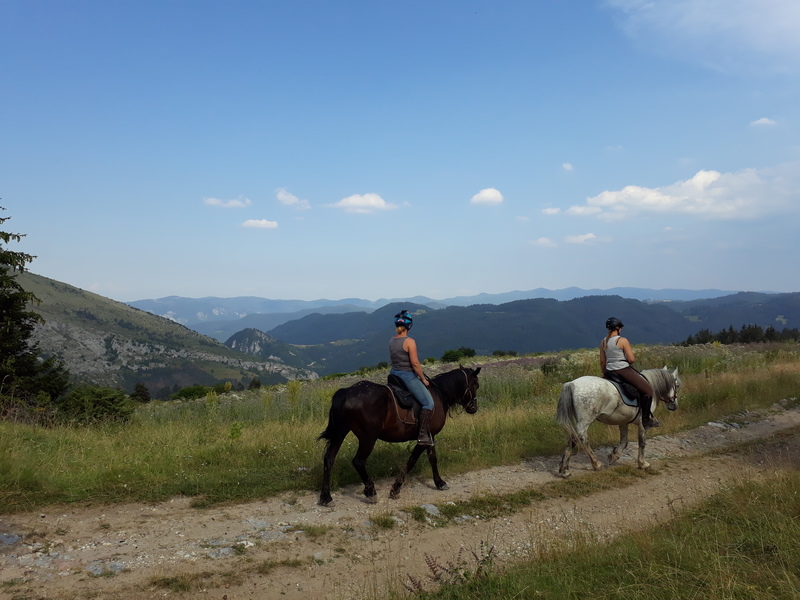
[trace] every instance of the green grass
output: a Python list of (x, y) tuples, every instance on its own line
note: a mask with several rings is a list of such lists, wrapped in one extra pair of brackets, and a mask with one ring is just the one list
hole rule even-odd
[(459, 565), (458, 578), (447, 578), (435, 559), (427, 560), (432, 575), (425, 581), (411, 580), (407, 587), (417, 592), (416, 597), (428, 600), (464, 600), (538, 598), (553, 600), (586, 598), (601, 599), (659, 600), (663, 599), (750, 600), (798, 599), (800, 587), (800, 472), (796, 468), (777, 471), (767, 482), (747, 483), (719, 494), (699, 508), (649, 530), (624, 536), (609, 544), (597, 544), (591, 539), (570, 541), (562, 548), (551, 548), (502, 572), (492, 571), (480, 555)]
[[(139, 408), (132, 422), (124, 426), (83, 428), (67, 427), (40, 428), (12, 422), (0, 422), (0, 512), (12, 512), (65, 503), (157, 502), (178, 495), (190, 496), (197, 507), (319, 489), (323, 444), (316, 439), (325, 426), (331, 397), (336, 388), (350, 385), (363, 376), (350, 375), (333, 380), (302, 382), (192, 401), (153, 402)], [(596, 350), (584, 350), (495, 365), (492, 358), (471, 358), (473, 364), (482, 364), (478, 414), (456, 413), (437, 439), (440, 468), (445, 478), (479, 468), (518, 463), (521, 459), (562, 453), (564, 436), (554, 421), (556, 399), (563, 381), (598, 371)], [(677, 432), (709, 421), (768, 406), (782, 399), (796, 398), (800, 376), (800, 349), (792, 345), (731, 347), (709, 345), (701, 347), (636, 347), (638, 364), (649, 367), (678, 365), (683, 383), (678, 412), (659, 411), (663, 425), (658, 434)], [(395, 476), (408, 455), (411, 445), (378, 442), (367, 466), (375, 480)], [(334, 486), (361, 483), (350, 463), (357, 443), (351, 434), (343, 445), (332, 474)], [(595, 423), (590, 431), (594, 445), (615, 440), (617, 430)], [(433, 376), (454, 366), (438, 364), (425, 367)], [(416, 471), (424, 476), (431, 472), (426, 460), (420, 460)], [(375, 381), (385, 381), (385, 371), (368, 375)]]

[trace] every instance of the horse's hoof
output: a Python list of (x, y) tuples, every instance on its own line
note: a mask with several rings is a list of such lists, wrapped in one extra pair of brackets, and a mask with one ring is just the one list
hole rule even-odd
[(389, 498), (393, 500), (395, 500), (399, 498), (399, 492), (393, 491), (392, 490), (389, 494)]
[(444, 491), (449, 489), (449, 487), (447, 483), (443, 482), (439, 485), (437, 485), (437, 489), (440, 491)]
[(377, 495), (373, 496), (369, 496), (365, 497), (365, 502), (369, 504), (377, 504), (378, 500)]

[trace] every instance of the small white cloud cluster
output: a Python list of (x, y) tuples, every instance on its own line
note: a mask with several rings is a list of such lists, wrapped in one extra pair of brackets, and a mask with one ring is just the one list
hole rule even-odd
[(397, 208), (397, 205), (385, 201), (380, 195), (373, 193), (368, 193), (364, 194), (357, 194), (349, 196), (330, 206), (341, 209), (349, 213), (368, 214), (382, 211), (393, 210)]
[(504, 200), (502, 193), (494, 188), (486, 188), (481, 190), (471, 198), (470, 203), (476, 205), (500, 205)]
[(285, 188), (279, 188), (275, 191), (276, 199), (283, 205), (299, 209), (309, 209), (310, 205), (308, 201), (300, 198), (290, 192)]
[(204, 200), (205, 205), (214, 206), (225, 208), (241, 208), (249, 206), (251, 203), (250, 199), (243, 197), (236, 199), (226, 200), (210, 197), (206, 197)]
[(242, 226), (246, 228), (271, 229), (274, 229), (278, 227), (278, 223), (276, 221), (272, 221), (265, 219), (250, 219), (243, 222)]

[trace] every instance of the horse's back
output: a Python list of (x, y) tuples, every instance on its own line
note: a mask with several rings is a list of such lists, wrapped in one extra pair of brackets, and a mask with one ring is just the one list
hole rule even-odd
[(616, 405), (619, 396), (614, 385), (610, 382), (598, 376), (586, 375), (577, 378), (564, 384), (559, 399), (557, 411), (557, 421), (562, 424), (566, 419), (573, 423), (580, 421), (593, 420), (599, 414)]

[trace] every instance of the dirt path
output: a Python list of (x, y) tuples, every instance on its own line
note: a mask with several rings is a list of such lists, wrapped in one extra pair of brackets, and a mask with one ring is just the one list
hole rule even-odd
[[(414, 520), (403, 508), (462, 500), (478, 494), (509, 492), (554, 481), (558, 458), (536, 458), (514, 466), (489, 469), (449, 478), (450, 490), (437, 492), (428, 478), (411, 478), (399, 501), (388, 501), (389, 481), (378, 482), (380, 502), (375, 506), (362, 502), (359, 485), (335, 492), (333, 509), (316, 506), (316, 494), (303, 494), (209, 510), (195, 510), (182, 498), (155, 505), (134, 504), (83, 508), (66, 508), (0, 517), (0, 598), (68, 600), (82, 598), (139, 600), (182, 596), (175, 588), (153, 585), (153, 578), (173, 578), (175, 586), (194, 578), (195, 589), (182, 597), (234, 600), (248, 598), (324, 599), (383, 598), (387, 589), (400, 589), (410, 575), (424, 582), (430, 574), (425, 555), (442, 564), (457, 561), (460, 550), (468, 565), (492, 547), (499, 563), (535, 553), (542, 546), (579, 529), (605, 540), (623, 531), (667, 520), (678, 510), (692, 506), (729, 483), (772, 471), (781, 459), (797, 468), (800, 454), (800, 409), (786, 410), (778, 404), (770, 410), (741, 416), (742, 426), (712, 424), (672, 436), (658, 436), (648, 441), (648, 458), (657, 472), (626, 489), (609, 491), (574, 500), (548, 500), (506, 517), (488, 520), (465, 514), (456, 523), (442, 528)], [(727, 447), (753, 440), (768, 440), (769, 451), (725, 453)], [(583, 454), (573, 458), (573, 477), (593, 476)], [(369, 520), (391, 516), (397, 521), (393, 528), (377, 527)], [(633, 464), (636, 445), (632, 445), (622, 463)], [(646, 497), (651, 501), (647, 506), (633, 500)]]

